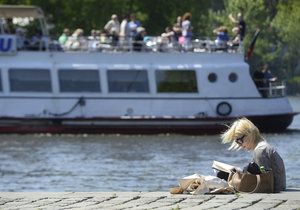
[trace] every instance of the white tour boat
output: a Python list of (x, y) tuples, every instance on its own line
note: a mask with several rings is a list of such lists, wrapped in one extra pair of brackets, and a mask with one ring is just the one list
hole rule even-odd
[[(237, 118), (246, 117), (250, 119), (263, 131), (283, 131), (290, 125), (295, 114), (285, 94), (285, 86), (272, 84), (260, 91), (267, 91), (263, 97), (251, 77), (248, 64), (244, 62), (244, 57), (242, 53), (211, 51), (203, 50), (199, 44), (194, 48), (193, 52), (180, 52), (169, 50), (165, 52), (139, 52), (116, 50), (109, 50), (106, 46), (101, 49), (93, 50), (59, 51), (52, 48), (47, 39), (48, 34), (42, 11), (38, 7), (18, 6), (2, 6), (0, 8), (0, 18), (2, 18), (2, 30), (0, 36), (0, 133), (140, 133), (174, 132), (179, 133), (215, 133), (224, 130), (225, 126)], [(36, 18), (40, 20), (44, 37), (43, 44), (43, 50), (18, 50), (18, 36), (5, 33), (4, 18), (23, 18), (25, 17)]]

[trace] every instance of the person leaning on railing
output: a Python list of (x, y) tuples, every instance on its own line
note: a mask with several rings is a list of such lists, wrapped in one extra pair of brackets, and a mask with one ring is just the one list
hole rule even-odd
[(253, 74), (253, 78), (256, 85), (258, 89), (264, 98), (268, 96), (268, 89), (270, 86), (270, 84), (277, 81), (277, 77), (274, 77), (271, 72), (268, 68), (268, 64), (261, 64), (260, 68), (256, 70)]
[(277, 77), (274, 77), (268, 67), (268, 64), (263, 64), (262, 67), (262, 71), (264, 74), (264, 79), (265, 79), (267, 83), (272, 82), (273, 82), (277, 81)]

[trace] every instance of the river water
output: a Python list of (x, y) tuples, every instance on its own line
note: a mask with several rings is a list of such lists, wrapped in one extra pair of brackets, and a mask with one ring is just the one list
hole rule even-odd
[[(228, 145), (221, 145), (219, 135), (204, 136), (166, 135), (0, 135), (0, 191), (168, 191), (170, 187), (176, 186), (181, 177), (197, 173), (205, 175), (214, 175), (211, 165), (213, 160), (224, 161), (242, 167), (251, 160), (251, 153), (244, 151), (227, 151)], [(266, 138), (278, 151), (285, 161), (287, 176), (287, 187), (300, 187), (300, 131), (300, 115), (297, 115), (286, 133), (263, 134)], [(291, 97), (290, 101), (295, 111), (300, 112), (300, 97)]]

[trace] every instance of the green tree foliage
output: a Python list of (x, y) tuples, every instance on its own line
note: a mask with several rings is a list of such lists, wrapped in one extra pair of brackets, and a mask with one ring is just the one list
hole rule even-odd
[(300, 1), (294, 0), (288, 1), (283, 1), (279, 3), (277, 7), (278, 11), (277, 14), (272, 23), (272, 25), (276, 31), (276, 34), (278, 34), (279, 39), (277, 44), (280, 49), (277, 58), (277, 62), (278, 66), (283, 70), (282, 72), (288, 80), (290, 89), (289, 92), (294, 93), (300, 90), (300, 63), (299, 59), (300, 53), (300, 29), (299, 25), (300, 19)]

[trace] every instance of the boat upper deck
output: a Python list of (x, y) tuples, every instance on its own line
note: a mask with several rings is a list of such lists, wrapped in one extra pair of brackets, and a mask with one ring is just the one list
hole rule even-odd
[[(213, 52), (229, 52), (234, 53), (243, 51), (242, 46), (229, 42), (216, 43), (208, 38), (200, 38), (194, 37), (194, 39), (189, 41), (181, 41), (180, 39), (164, 35), (158, 36), (149, 36), (144, 34), (140, 39), (136, 39), (133, 37), (121, 37), (120, 35), (116, 41), (113, 36), (102, 33), (95, 34), (87, 37), (84, 36), (81, 29), (75, 30), (71, 36), (66, 35), (66, 41), (63, 43), (56, 39), (50, 38), (47, 24), (43, 12), (39, 7), (33, 6), (0, 5), (0, 55), (7, 52), (24, 51), (79, 51), (118, 52), (126, 52), (130, 51), (143, 52)], [(37, 21), (39, 25), (31, 32), (31, 36), (30, 38), (26, 27), (31, 21)], [(7, 42), (12, 39), (11, 45)]]

